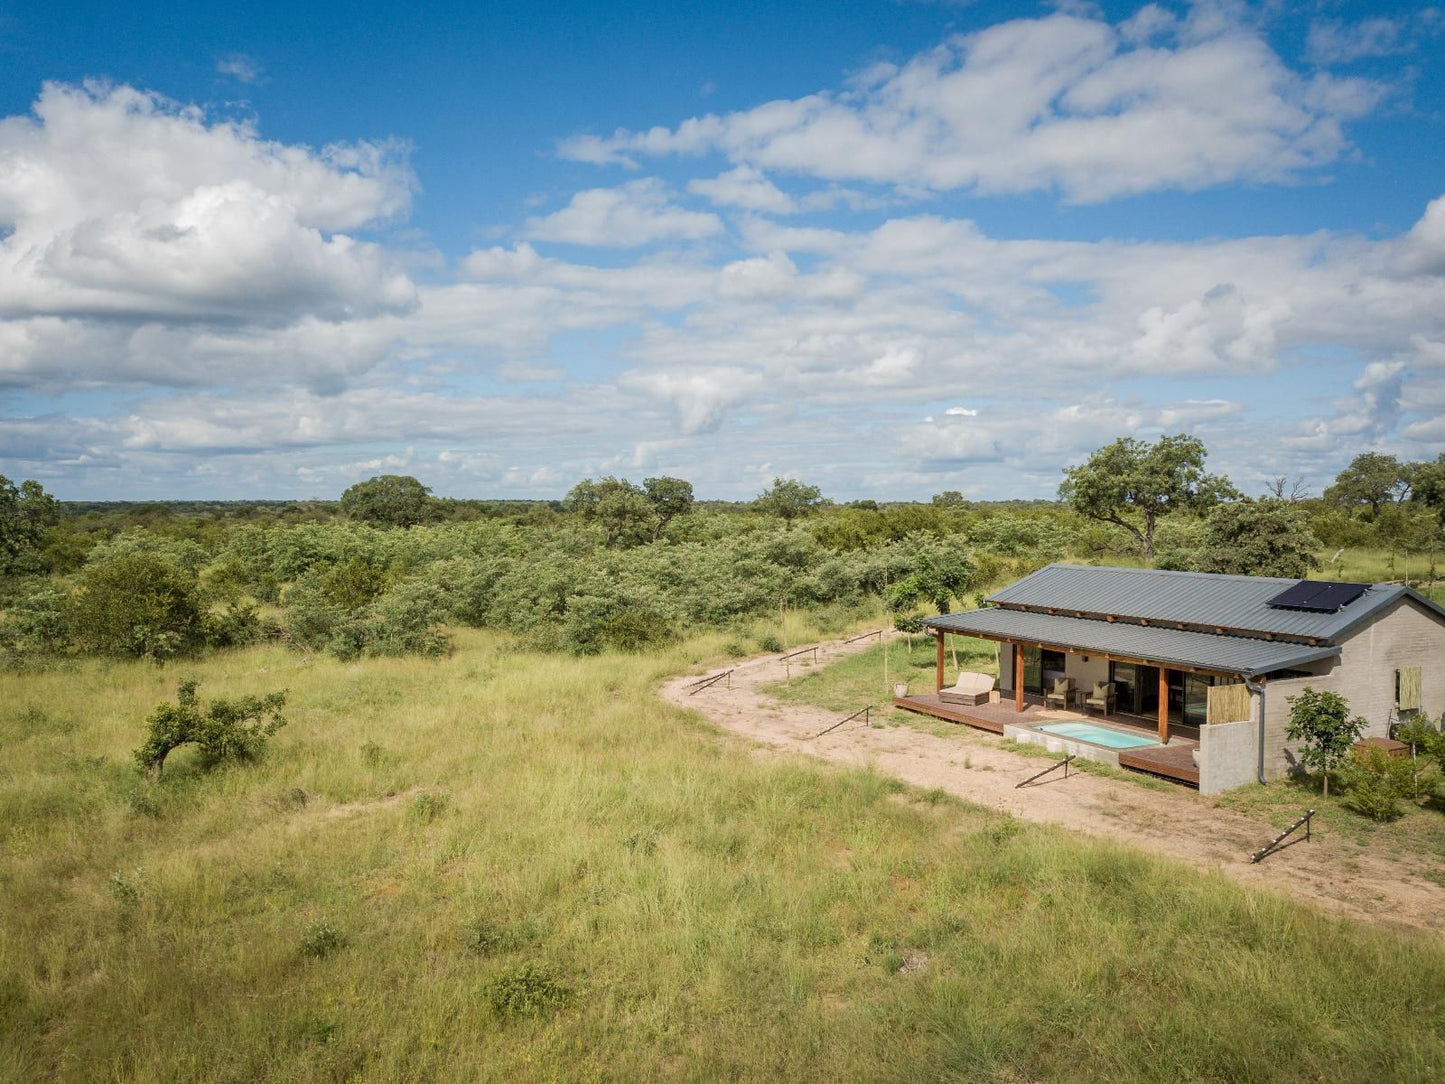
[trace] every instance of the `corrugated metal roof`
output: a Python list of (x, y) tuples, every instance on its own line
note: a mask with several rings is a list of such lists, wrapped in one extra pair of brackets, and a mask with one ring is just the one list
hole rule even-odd
[(1155, 627), (991, 607), (925, 619), (925, 626), (966, 634), (1043, 644), (1126, 657), (1166, 665), (1194, 667), (1251, 677), (1339, 655), (1338, 647), (1310, 647), (1302, 644)]
[(1335, 614), (1270, 608), (1267, 601), (1298, 581), (1271, 577), (1232, 576), (1170, 571), (1052, 564), (997, 592), (988, 600), (1003, 606), (1027, 606), (1242, 630), (1264, 634), (1288, 635), (1332, 641), (1363, 618), (1407, 595), (1425, 602), (1416, 593), (1400, 586), (1376, 584)]

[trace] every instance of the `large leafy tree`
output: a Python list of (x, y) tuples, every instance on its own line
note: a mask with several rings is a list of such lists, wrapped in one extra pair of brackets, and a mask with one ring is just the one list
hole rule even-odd
[(340, 501), (341, 510), (348, 519), (357, 520), (379, 526), (408, 527), (425, 522), (431, 515), (434, 503), (430, 495), (430, 489), (412, 476), (380, 475), (347, 488)]
[(817, 486), (807, 484), (795, 479), (774, 478), (772, 485), (754, 500), (754, 507), (761, 512), (782, 518), (789, 529), (795, 520), (809, 514), (825, 502)]
[(654, 541), (671, 521), (690, 512), (694, 504), (694, 494), (692, 484), (686, 480), (670, 476), (660, 476), (646, 479), (643, 484), (643, 491), (654, 510), (656, 521), (652, 537)]
[(1200, 572), (1302, 578), (1320, 565), (1315, 553), (1323, 544), (1311, 533), (1304, 510), (1286, 500), (1269, 498), (1255, 501), (1251, 499), (1217, 505), (1209, 514), (1196, 566)]
[(1366, 452), (1356, 455), (1349, 465), (1337, 476), (1334, 484), (1325, 489), (1324, 500), (1347, 507), (1369, 506), (1372, 516), (1378, 516), (1382, 507), (1388, 503), (1402, 501), (1409, 495), (1411, 469), (1394, 456), (1376, 452)]
[(0, 475), (0, 576), (25, 571), (38, 552), (43, 534), (56, 517), (56, 508), (54, 498), (46, 493), (39, 482), (28, 479), (17, 486), (4, 475)]
[(564, 508), (580, 515), (584, 521), (602, 526), (604, 534), (604, 544), (609, 547), (615, 544), (635, 545), (655, 536), (660, 529), (657, 510), (644, 489), (625, 479), (606, 476), (596, 480), (586, 479), (574, 485), (564, 500)]
[(1162, 518), (1182, 511), (1207, 512), (1221, 500), (1240, 496), (1225, 476), (1208, 474), (1203, 467), (1208, 452), (1201, 440), (1186, 434), (1161, 437), (1153, 443), (1123, 437), (1095, 451), (1085, 463), (1067, 469), (1059, 493), (1078, 514), (1122, 527), (1135, 538), (1145, 559), (1153, 561), (1155, 529)]

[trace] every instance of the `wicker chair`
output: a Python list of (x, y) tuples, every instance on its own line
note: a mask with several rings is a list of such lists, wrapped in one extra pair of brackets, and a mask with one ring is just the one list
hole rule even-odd
[(1112, 682), (1099, 682), (1094, 685), (1092, 692), (1085, 699), (1086, 708), (1099, 708), (1107, 718), (1116, 708), (1117, 692)]
[(1045, 694), (1045, 708), (1052, 708), (1057, 707), (1066, 710), (1070, 707), (1074, 689), (1073, 679), (1065, 677), (1056, 679), (1053, 683), (1051, 690)]

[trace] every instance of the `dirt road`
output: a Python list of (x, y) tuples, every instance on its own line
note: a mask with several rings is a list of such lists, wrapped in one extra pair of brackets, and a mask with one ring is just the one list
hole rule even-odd
[[(838, 720), (838, 715), (812, 706), (781, 702), (761, 691), (763, 686), (785, 678), (785, 665), (772, 655), (737, 664), (730, 680), (691, 696), (687, 690), (697, 675), (678, 676), (662, 688), (665, 699), (698, 712), (723, 729), (780, 750), (873, 769), (921, 787), (938, 788), (962, 798), (1033, 821), (1049, 823), (1124, 842), (1225, 875), (1250, 886), (1280, 891), (1334, 912), (1382, 924), (1445, 933), (1445, 888), (1417, 876), (1421, 860), (1381, 853), (1326, 832), (1252, 865), (1248, 856), (1279, 832), (1271, 825), (1222, 808), (1183, 786), (1160, 791), (1094, 775), (1073, 773), (1068, 779), (1018, 790), (1014, 785), (1046, 765), (1002, 748), (998, 737), (961, 725), (944, 737), (905, 726), (869, 727), (852, 723), (820, 738), (808, 739)], [(819, 645), (820, 665), (872, 646), (872, 641), (849, 645), (836, 641)]]

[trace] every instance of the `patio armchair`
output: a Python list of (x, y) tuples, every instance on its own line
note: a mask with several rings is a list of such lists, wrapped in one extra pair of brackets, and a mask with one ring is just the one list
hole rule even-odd
[(939, 698), (942, 702), (972, 705), (986, 703), (996, 681), (992, 675), (964, 671), (959, 673), (957, 683), (940, 691)]
[(1074, 688), (1073, 679), (1065, 677), (1054, 680), (1051, 690), (1045, 694), (1045, 708), (1051, 708), (1057, 707), (1066, 711), (1070, 706)]
[(1086, 708), (1099, 708), (1106, 717), (1115, 710), (1117, 695), (1115, 687), (1112, 682), (1096, 682), (1092, 691), (1085, 699)]

